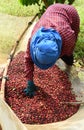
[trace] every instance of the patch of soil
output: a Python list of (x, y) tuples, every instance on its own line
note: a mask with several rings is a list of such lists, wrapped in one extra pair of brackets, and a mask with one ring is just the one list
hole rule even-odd
[[(6, 14), (1, 14), (0, 12), (0, 64), (4, 64), (6, 62), (10, 52), (12, 48), (20, 36), (23, 32), (26, 27), (27, 27), (28, 23), (29, 22), (30, 22), (33, 17), (34, 16), (30, 17), (19, 17)], [(24, 43), (23, 41), (25, 47), (26, 42)], [(23, 50), (23, 45), (22, 48)]]

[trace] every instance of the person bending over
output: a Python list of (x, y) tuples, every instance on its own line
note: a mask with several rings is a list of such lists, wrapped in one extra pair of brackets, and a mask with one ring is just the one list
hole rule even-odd
[(80, 28), (79, 29), (80, 23), (80, 19), (76, 9), (71, 5), (56, 3), (58, 4), (54, 4), (48, 7), (37, 23), (35, 25), (32, 32), (27, 45), (27, 49), (26, 50), (24, 60), (25, 58), (25, 70), (27, 82), (27, 86), (24, 90), (24, 93), (31, 98), (32, 97), (34, 96), (36, 89), (36, 87), (33, 81), (33, 78), (34, 64), (41, 69), (45, 70), (54, 65), (59, 58), (60, 58), (65, 62), (67, 66), (72, 66), (74, 58), (73, 57), (73, 53), (76, 43), (78, 35)]

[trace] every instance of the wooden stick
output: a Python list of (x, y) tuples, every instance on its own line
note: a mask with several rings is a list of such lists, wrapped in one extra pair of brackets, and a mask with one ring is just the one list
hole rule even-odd
[(48, 8), (48, 4), (47, 0), (43, 0), (44, 4), (45, 4), (46, 8)]
[(66, 104), (77, 105), (77, 104), (84, 105), (84, 102), (80, 101), (76, 101), (78, 102), (61, 102), (59, 103)]
[(32, 20), (28, 23), (28, 25), (18, 39), (15, 44), (10, 54), (6, 64), (4, 70), (2, 78), (1, 87), (0, 93), (0, 97), (5, 100), (5, 85), (8, 78), (7, 75), (8, 68), (13, 58), (16, 51), (17, 47), (18, 46), (21, 39), (27, 30), (32, 24), (32, 23), (36, 18), (38, 15), (37, 13)]
[(7, 61), (4, 71), (2, 79), (1, 86), (0, 97), (5, 100), (4, 96), (5, 97), (4, 95), (5, 89), (5, 85), (7, 78), (7, 71), (10, 63), (10, 59), (8, 60)]

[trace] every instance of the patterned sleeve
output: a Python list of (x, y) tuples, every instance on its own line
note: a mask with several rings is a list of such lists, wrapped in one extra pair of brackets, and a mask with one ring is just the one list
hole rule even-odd
[(34, 64), (31, 58), (30, 53), (30, 38), (27, 45), (27, 50), (26, 50), (24, 58), (25, 66), (25, 75), (27, 80), (32, 80), (33, 82), (33, 74), (34, 68)]

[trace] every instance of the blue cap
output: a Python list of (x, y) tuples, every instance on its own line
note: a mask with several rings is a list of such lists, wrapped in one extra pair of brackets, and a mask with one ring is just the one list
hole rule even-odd
[(60, 34), (55, 30), (51, 28), (47, 29), (43, 27), (41, 27), (34, 35), (31, 40), (30, 43), (30, 51), (31, 57), (33, 61), (35, 64), (36, 65), (41, 69), (47, 69), (55, 64), (56, 60), (59, 58), (61, 51), (62, 44), (62, 40)]

